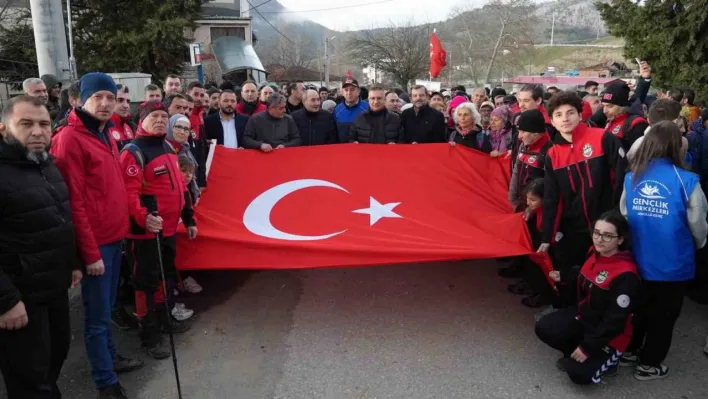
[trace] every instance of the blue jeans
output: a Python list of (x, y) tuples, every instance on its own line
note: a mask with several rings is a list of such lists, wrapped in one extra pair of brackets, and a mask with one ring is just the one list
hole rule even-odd
[(121, 241), (100, 246), (99, 248), (105, 267), (103, 276), (93, 276), (85, 275), (81, 282), (82, 297), (85, 310), (84, 331), (84, 339), (87, 353), (92, 369), (92, 377), (98, 389), (118, 383), (118, 378), (112, 367), (116, 356), (116, 350), (112, 339), (111, 324), (111, 314), (115, 303), (120, 274), (121, 262)]

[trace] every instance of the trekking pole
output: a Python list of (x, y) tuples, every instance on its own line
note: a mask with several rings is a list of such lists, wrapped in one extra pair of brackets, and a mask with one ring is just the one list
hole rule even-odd
[[(168, 290), (166, 282), (161, 250), (161, 231), (156, 234), (157, 251), (160, 270), (164, 292), (165, 298), (165, 309), (168, 326), (168, 332), (174, 369), (178, 394), (178, 398), (182, 399), (181, 383), (180, 383), (174, 338), (172, 328), (172, 324), (170, 310), (167, 302)], [(158, 217), (158, 212), (152, 212), (152, 216)]]

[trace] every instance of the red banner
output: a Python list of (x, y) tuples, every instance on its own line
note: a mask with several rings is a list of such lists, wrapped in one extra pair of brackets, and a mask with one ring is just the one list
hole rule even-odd
[(446, 144), (410, 145), (346, 145), (290, 148), (266, 153), (217, 147), (209, 175), (209, 186), (196, 210), (200, 237), (190, 241), (182, 234), (178, 239), (178, 268), (183, 269), (260, 269), (371, 265), (511, 256), (531, 253), (531, 246), (526, 226), (519, 214), (513, 214), (507, 198), (509, 170), (509, 159), (499, 160), (460, 146), (453, 148)]

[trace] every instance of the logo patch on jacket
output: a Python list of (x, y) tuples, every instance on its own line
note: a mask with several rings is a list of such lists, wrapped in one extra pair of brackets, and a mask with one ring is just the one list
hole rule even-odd
[(530, 164), (535, 164), (535, 163), (537, 159), (538, 158), (534, 155), (530, 156), (529, 155), (528, 162)]
[(120, 136), (121, 137), (119, 132), (114, 130), (113, 129), (112, 134), (113, 138), (116, 140), (120, 140)]
[(596, 283), (601, 284), (607, 280), (608, 276), (608, 272), (606, 271), (600, 271), (596, 277)]
[(166, 165), (162, 165), (155, 167), (153, 170), (155, 176), (159, 176), (168, 173), (168, 171)]
[(593, 150), (592, 146), (588, 143), (587, 143), (583, 146), (582, 150), (583, 156), (587, 158), (588, 158), (593, 155)]
[(617, 135), (620, 131), (622, 127), (621, 125), (617, 125), (612, 131), (612, 134)]
[(126, 170), (126, 174), (131, 177), (133, 177), (137, 176), (139, 171), (137, 166), (135, 165), (130, 165)]

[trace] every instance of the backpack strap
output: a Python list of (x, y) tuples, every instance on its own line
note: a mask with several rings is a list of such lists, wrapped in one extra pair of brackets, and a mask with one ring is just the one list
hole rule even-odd
[(139, 147), (135, 144), (131, 142), (127, 144), (122, 148), (121, 153), (125, 151), (129, 151), (133, 155), (141, 169), (145, 169), (145, 159), (144, 155)]

